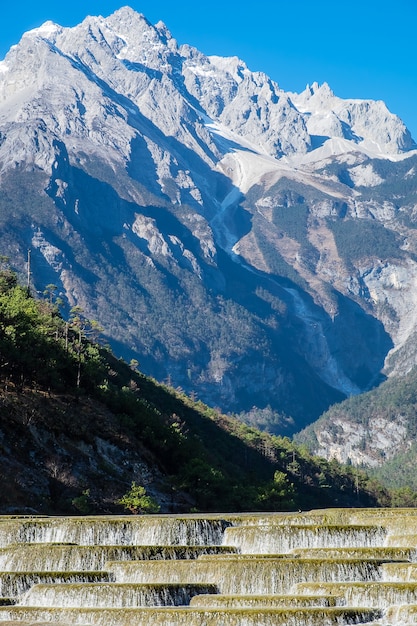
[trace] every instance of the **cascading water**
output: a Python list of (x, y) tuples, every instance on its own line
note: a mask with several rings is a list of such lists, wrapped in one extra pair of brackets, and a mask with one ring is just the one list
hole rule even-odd
[(17, 599), (35, 585), (39, 583), (49, 583), (58, 584), (63, 583), (67, 584), (76, 583), (87, 583), (110, 582), (114, 579), (111, 574), (107, 572), (62, 572), (58, 573), (54, 572), (33, 572), (0, 572), (0, 598), (12, 598)]
[(124, 584), (116, 583), (98, 583), (92, 584), (79, 583), (75, 584), (37, 584), (21, 597), (19, 606), (45, 607), (58, 606), (66, 608), (73, 607), (95, 608), (99, 607), (116, 608), (148, 607), (153, 606), (178, 606), (189, 605), (194, 596), (204, 594), (213, 594), (217, 593), (216, 585), (200, 584), (181, 584), (177, 585), (159, 584), (140, 584), (128, 583)]
[(417, 548), (403, 547), (376, 546), (376, 547), (341, 547), (334, 548), (330, 547), (322, 548), (296, 548), (291, 551), (291, 555), (306, 558), (316, 558), (357, 559), (378, 559), (382, 561), (406, 561), (415, 562), (417, 559)]
[(188, 516), (183, 518), (179, 518), (172, 516), (136, 516), (138, 517), (66, 518), (39, 518), (8, 521), (0, 523), (0, 546), (6, 546), (15, 543), (47, 543), (89, 545), (139, 545), (143, 546), (178, 545), (221, 545), (225, 528), (232, 523), (220, 518), (209, 517), (205, 518)]
[[(0, 549), (0, 571), (6, 572), (11, 571), (32, 571), (36, 570), (60, 572), (73, 571), (88, 571), (103, 570), (106, 562), (113, 560), (122, 561), (140, 561), (159, 560), (194, 559), (203, 554), (223, 553), (222, 547), (206, 546), (124, 546), (120, 545), (114, 546), (101, 545), (89, 546), (50, 544), (29, 544), (27, 545), (18, 545), (8, 548)], [(233, 553), (233, 547), (225, 549)]]
[(300, 583), (293, 590), (298, 593), (300, 597), (322, 596), (326, 601), (333, 599), (334, 604), (341, 606), (364, 606), (385, 609), (395, 604), (417, 604), (417, 585), (411, 583), (391, 582), (352, 582), (346, 583), (342, 582), (330, 583)]
[(194, 596), (190, 601), (190, 605), (194, 607), (242, 608), (277, 607), (329, 607), (336, 606), (336, 602), (335, 598), (316, 595), (281, 595), (275, 594), (269, 595), (265, 594), (261, 595), (253, 594), (245, 595), (229, 594), (225, 595), (217, 594), (203, 595), (199, 594)]
[(363, 581), (380, 579), (380, 562), (375, 560), (363, 561), (341, 561), (325, 559), (292, 559), (272, 558), (224, 559), (220, 557), (207, 559), (201, 558), (195, 561), (157, 562), (111, 562), (106, 565), (117, 581), (125, 582), (132, 581), (139, 583), (161, 582), (178, 583), (186, 581), (192, 583), (201, 583), (205, 581), (218, 586), (220, 592), (226, 594), (265, 594), (288, 593), (294, 584), (303, 580), (344, 581), (353, 579)]
[(417, 623), (416, 511), (333, 509), (291, 514), (255, 514), (239, 515), (61, 518), (0, 518), (0, 623), (28, 625), (53, 624), (84, 626), (337, 626), (362, 623), (389, 626)]
[(331, 546), (336, 547), (366, 547), (382, 545), (386, 535), (385, 529), (379, 526), (364, 526), (294, 525), (288, 526), (272, 525), (258, 525), (254, 526), (230, 527), (225, 530), (225, 540), (228, 545), (233, 545), (239, 548), (242, 553), (269, 553), (273, 554), (288, 553), (293, 549), (301, 546), (311, 548), (315, 548)]
[(60, 608), (14, 607), (2, 609), (4, 621), (17, 620), (12, 622), (13, 626), (17, 626), (19, 622), (25, 622), (25, 626), (54, 624), (62, 626), (79, 626), (83, 625), (102, 626), (293, 626), (341, 626), (345, 624), (370, 623), (381, 616), (381, 611), (361, 608), (338, 607), (326, 608), (319, 607), (303, 608), (276, 608), (270, 607), (247, 609), (220, 609), (177, 607), (125, 609), (90, 609), (81, 607), (73, 609)]

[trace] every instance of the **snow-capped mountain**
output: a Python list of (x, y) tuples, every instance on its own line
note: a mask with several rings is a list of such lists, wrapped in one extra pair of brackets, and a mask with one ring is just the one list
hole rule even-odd
[(56, 283), (68, 306), (78, 305), (100, 322), (117, 352), (137, 357), (145, 371), (194, 392), (205, 401), (231, 411), (247, 411), (254, 406), (292, 416), (296, 423), (281, 417), (288, 433), (309, 422), (333, 401), (377, 383), (384, 371), (400, 371), (414, 364), (414, 309), (417, 277), (415, 219), (417, 205), (416, 146), (403, 122), (381, 102), (339, 99), (327, 85), (314, 83), (299, 94), (285, 92), (265, 74), (251, 71), (239, 58), (208, 57), (188, 45), (179, 45), (162, 22), (152, 26), (144, 17), (126, 6), (108, 17), (89, 17), (72, 29), (49, 23), (25, 34), (0, 63), (0, 249), (23, 271), (28, 248), (32, 249), (33, 286), (41, 292), (47, 283)]

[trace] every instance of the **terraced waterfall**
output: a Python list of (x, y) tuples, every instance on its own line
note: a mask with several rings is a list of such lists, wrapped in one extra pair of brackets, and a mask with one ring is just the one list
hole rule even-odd
[(58, 518), (30, 517), (0, 517), (0, 624), (21, 625), (176, 626), (325, 626), (363, 623), (383, 626), (417, 624), (417, 509), (333, 509), (290, 514), (268, 514)]

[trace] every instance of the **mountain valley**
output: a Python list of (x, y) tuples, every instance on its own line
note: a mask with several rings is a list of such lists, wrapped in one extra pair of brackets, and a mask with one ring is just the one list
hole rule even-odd
[(49, 23), (25, 34), (0, 63), (0, 250), (19, 274), (26, 276), (29, 250), (31, 288), (41, 294), (49, 284), (57, 287), (64, 317), (76, 306), (103, 328), (103, 335), (117, 355), (138, 361), (143, 372), (197, 397), (209, 405), (245, 419), (255, 407), (261, 416), (273, 415), (266, 427), (278, 435), (292, 435), (312, 423), (330, 406), (408, 372), (416, 365), (417, 205), (417, 147), (404, 123), (381, 102), (339, 99), (327, 84), (314, 83), (299, 94), (286, 92), (262, 72), (251, 72), (240, 58), (208, 57), (188, 45), (179, 46), (163, 23), (153, 24), (127, 6), (108, 17), (89, 17), (72, 29)]

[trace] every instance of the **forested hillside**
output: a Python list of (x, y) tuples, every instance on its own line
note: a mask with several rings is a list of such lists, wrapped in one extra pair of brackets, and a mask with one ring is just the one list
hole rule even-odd
[(335, 458), (342, 462), (364, 467), (388, 487), (408, 494), (409, 503), (415, 504), (417, 500), (417, 478), (414, 470), (417, 456), (417, 367), (401, 377), (394, 377), (382, 383), (379, 387), (359, 396), (352, 397), (330, 408), (319, 420), (296, 435), (295, 439), (301, 445), (307, 445), (310, 451), (328, 458)]
[(325, 506), (386, 505), (392, 500), (390, 494), (359, 470), (310, 456), (305, 447), (296, 446), (288, 439), (262, 433), (220, 413), (185, 395), (182, 390), (169, 388), (141, 374), (135, 361), (128, 364), (114, 357), (108, 348), (99, 342), (99, 328), (95, 322), (86, 319), (77, 307), (67, 322), (61, 317), (53, 284), (46, 287), (43, 299), (36, 299), (19, 282), (4, 260), (0, 276), (0, 462), (2, 483), (6, 486), (0, 507), (0, 512), (81, 513), (153, 510), (169, 511), (282, 510)]

